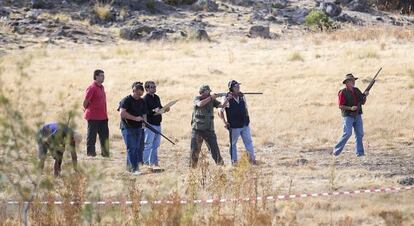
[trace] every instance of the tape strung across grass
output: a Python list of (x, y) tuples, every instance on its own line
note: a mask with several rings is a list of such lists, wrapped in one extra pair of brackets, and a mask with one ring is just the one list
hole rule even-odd
[[(265, 200), (271, 201), (272, 200), (280, 200), (301, 199), (311, 197), (318, 197), (341, 196), (350, 196), (358, 194), (388, 193), (394, 193), (412, 190), (414, 190), (414, 186), (405, 186), (401, 187), (394, 187), (374, 189), (357, 190), (349, 191), (330, 192), (316, 193), (304, 193), (302, 194), (290, 195), (260, 196), (251, 198), (247, 197), (243, 198), (217, 199), (209, 199), (187, 200), (157, 200), (151, 201), (143, 200), (139, 201), (139, 205), (154, 204), (162, 205), (173, 204), (207, 204), (220, 203), (243, 202), (255, 202)], [(81, 205), (130, 205), (134, 204), (134, 201), (122, 200), (113, 201), (109, 200), (104, 201), (83, 201)], [(48, 204), (63, 205), (65, 201), (41, 201), (40, 204)], [(28, 202), (11, 201), (7, 201), (3, 200), (2, 202), (11, 205), (17, 205), (22, 204)], [(77, 204), (80, 202), (75, 201), (71, 201), (70, 205)]]

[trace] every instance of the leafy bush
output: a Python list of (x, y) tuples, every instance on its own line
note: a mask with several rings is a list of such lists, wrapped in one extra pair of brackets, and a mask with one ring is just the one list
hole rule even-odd
[(326, 14), (321, 11), (317, 10), (313, 10), (306, 16), (305, 20), (305, 24), (309, 27), (314, 28), (312, 29), (317, 29), (321, 30), (321, 31), (330, 29), (333, 27), (333, 23)]

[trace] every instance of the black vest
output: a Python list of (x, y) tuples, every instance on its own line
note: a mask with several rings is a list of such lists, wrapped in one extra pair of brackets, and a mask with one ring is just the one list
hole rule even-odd
[(229, 123), (231, 128), (243, 128), (244, 126), (248, 126), (250, 122), (246, 107), (246, 102), (244, 101), (244, 97), (242, 96), (243, 97), (239, 97), (239, 103), (237, 103), (234, 99), (230, 99), (229, 102), (229, 107), (225, 108), (226, 113), (228, 122)]
[(345, 88), (339, 91), (339, 92), (343, 94), (345, 98), (345, 106), (351, 107), (354, 106), (358, 106), (358, 110), (357, 111), (343, 110), (344, 109), (341, 110), (342, 114), (343, 117), (350, 116), (356, 116), (363, 113), (362, 110), (362, 104), (364, 101), (365, 97), (362, 93), (358, 88), (354, 87), (354, 90), (356, 98), (354, 98), (354, 96), (351, 91)]

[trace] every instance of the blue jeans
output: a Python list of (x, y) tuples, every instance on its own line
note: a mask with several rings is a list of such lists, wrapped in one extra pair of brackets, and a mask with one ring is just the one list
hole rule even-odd
[(255, 159), (255, 154), (249, 126), (245, 126), (242, 128), (231, 128), (231, 154), (230, 152), (232, 163), (238, 162), (237, 161), (237, 142), (239, 137), (241, 136), (246, 150), (249, 154), (250, 160), (254, 161)]
[(364, 154), (364, 149), (362, 141), (362, 139), (364, 135), (363, 127), (363, 123), (361, 115), (360, 114), (354, 117), (351, 116), (343, 117), (343, 134), (342, 136), (336, 145), (333, 150), (333, 155), (338, 156), (342, 151), (345, 146), (346, 143), (351, 136), (352, 134), (352, 129), (353, 127), (355, 132), (356, 148), (356, 152), (357, 156), (363, 156)]
[[(158, 165), (158, 147), (160, 146), (160, 142), (161, 136), (158, 134), (156, 134), (147, 128), (145, 128), (145, 136), (143, 160), (144, 164), (154, 165)], [(161, 126), (158, 126), (150, 124), (153, 128), (160, 132), (161, 132)]]
[(139, 154), (140, 146), (142, 145), (141, 142), (141, 137), (143, 133), (141, 128), (126, 128), (121, 130), (124, 141), (126, 145), (127, 151), (127, 170), (133, 172), (138, 170)]

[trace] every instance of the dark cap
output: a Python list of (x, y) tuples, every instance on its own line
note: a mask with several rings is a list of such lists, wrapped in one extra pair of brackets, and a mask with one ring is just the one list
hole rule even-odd
[(229, 80), (228, 87), (229, 89), (233, 88), (235, 85), (240, 84), (242, 83), (240, 83), (235, 80), (231, 80), (230, 82)]
[(134, 89), (144, 90), (143, 85), (143, 83), (141, 82), (134, 82), (131, 87), (132, 89), (136, 88)]

